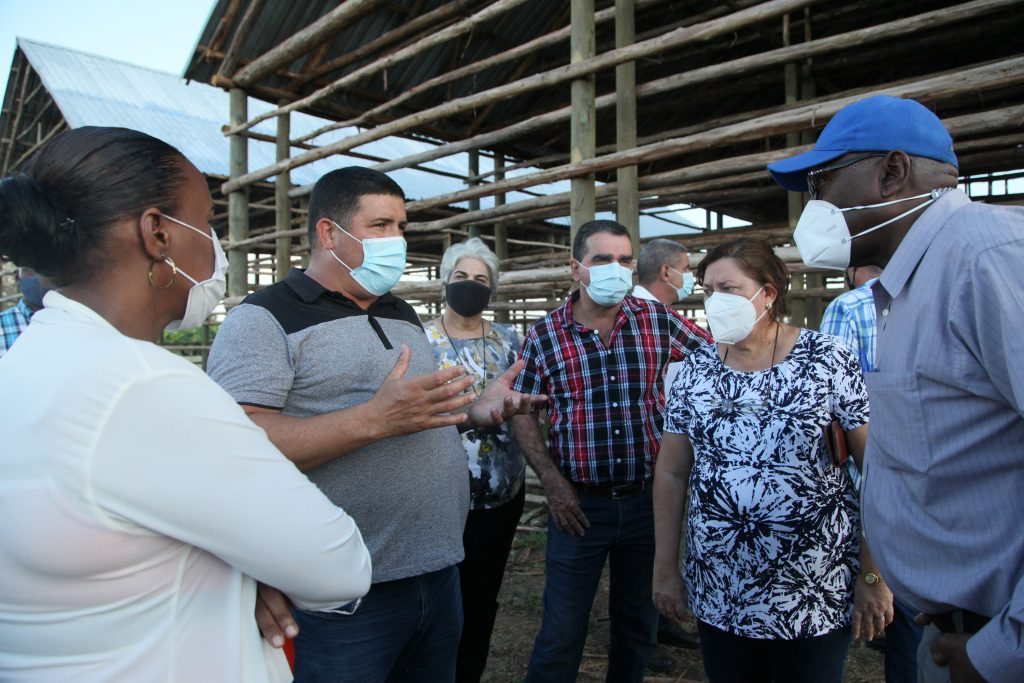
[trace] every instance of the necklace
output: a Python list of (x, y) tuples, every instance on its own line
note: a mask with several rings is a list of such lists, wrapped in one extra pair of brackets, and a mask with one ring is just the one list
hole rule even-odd
[[(750, 402), (745, 403), (739, 399), (724, 398), (721, 394), (721, 385), (729, 350), (727, 345), (721, 361), (722, 365), (717, 378), (712, 403), (712, 410), (721, 413), (729, 413), (746, 408), (758, 414), (768, 407), (766, 403)], [(777, 322), (772, 349), (772, 355), (768, 369), (774, 366), (780, 329), (781, 325)]]
[[(485, 328), (483, 318), (481, 318), (481, 333), (479, 340), (482, 368), (482, 389), (486, 388), (487, 381), (486, 366), (486, 355)], [(456, 355), (462, 362), (468, 358), (472, 362), (472, 358), (468, 353), (465, 359), (454, 343), (453, 338), (447, 330), (442, 315), (439, 319), (441, 324), (442, 329), (449, 343)], [(475, 381), (471, 386), (475, 395), (479, 397), (480, 393), (476, 388)], [(469, 370), (472, 364), (463, 362), (462, 364)]]

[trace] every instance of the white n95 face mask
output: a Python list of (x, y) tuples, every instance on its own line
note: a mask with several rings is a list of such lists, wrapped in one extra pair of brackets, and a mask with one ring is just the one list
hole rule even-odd
[(204, 231), (165, 214), (165, 218), (203, 235), (213, 243), (214, 259), (214, 268), (210, 277), (200, 282), (175, 266), (175, 270), (193, 283), (188, 293), (185, 311), (181, 319), (173, 321), (165, 328), (170, 331), (201, 326), (222, 300), (226, 290), (226, 272), (228, 268), (228, 260), (218, 239)]
[[(828, 202), (821, 200), (810, 200), (804, 208), (793, 235), (803, 262), (809, 267), (838, 270), (844, 270), (849, 267), (851, 247), (851, 240), (863, 236), (903, 218), (926, 207), (951, 188), (940, 188), (927, 193), (877, 204), (839, 208)], [(897, 216), (855, 235), (851, 236), (843, 212), (882, 207), (931, 196), (931, 199)]]
[(749, 299), (740, 295), (718, 292), (712, 294), (705, 300), (705, 311), (711, 333), (715, 342), (727, 344), (735, 344), (745, 339), (751, 332), (758, 321), (768, 312), (768, 308), (758, 317), (752, 301), (764, 288), (763, 284)]

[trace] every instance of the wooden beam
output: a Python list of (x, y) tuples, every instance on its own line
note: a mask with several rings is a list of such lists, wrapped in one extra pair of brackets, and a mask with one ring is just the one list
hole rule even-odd
[[(230, 128), (225, 134), (229, 135), (254, 126), (260, 122), (277, 115), (284, 111), (293, 111), (306, 108), (346, 86), (370, 75), (381, 71), (395, 64), (408, 59), (436, 45), (442, 44), (457, 36), (470, 31), (480, 24), (492, 19), (529, 0), (497, 0), (467, 19), (434, 34), (405, 48), (389, 54), (344, 76), (328, 85), (303, 98), (278, 109), (267, 112), (248, 121)], [(343, 8), (354, 2), (360, 2), (366, 0), (351, 0), (338, 8)]]
[[(917, 33), (937, 26), (966, 21), (972, 18), (1004, 9), (1020, 0), (977, 0), (971, 2), (830, 37), (819, 39), (685, 72), (642, 84), (637, 89), (637, 97), (644, 98), (735, 76), (801, 59), (845, 49), (856, 48), (874, 42)], [(374, 166), (375, 170), (386, 172), (452, 155), (473, 147), (492, 148), (501, 142), (531, 134), (539, 130), (568, 121), (571, 115), (571, 107), (564, 107), (548, 113), (537, 115), (502, 129), (481, 134), (465, 140), (450, 143), (410, 156)], [(613, 93), (596, 98), (595, 105), (598, 110), (615, 105), (617, 96)]]
[[(2, 169), (5, 174), (9, 173), (16, 165), (10, 163), (14, 150), (15, 142), (17, 138), (16, 133), (18, 129), (23, 112), (25, 97), (31, 71), (24, 53), (19, 48), (17, 52), (19, 63), (18, 73), (15, 83), (9, 85), (8, 88), (18, 88), (18, 92), (14, 119), (11, 130), (10, 143), (5, 152)], [(20, 89), (18, 82), (20, 78)]]
[(926, 102), (937, 102), (955, 96), (1017, 85), (1024, 83), (1024, 57), (1020, 56), (972, 68), (961, 68), (950, 72), (895, 85), (884, 85), (854, 95), (787, 108), (774, 113), (695, 134), (642, 146), (629, 150), (552, 168), (457, 192), (434, 197), (420, 203), (421, 208), (462, 202), (474, 197), (488, 196), (501, 191), (507, 192), (537, 185), (610, 170), (623, 166), (663, 159), (723, 144), (733, 144), (825, 124), (838, 110), (869, 95), (883, 94), (917, 99)]
[[(764, 3), (720, 19), (677, 30), (663, 36), (606, 53), (584, 61), (533, 75), (515, 82), (505, 84), (474, 94), (452, 100), (292, 158), (287, 163), (275, 164), (250, 173), (243, 177), (229, 181), (224, 188), (225, 192), (242, 185), (269, 177), (287, 168), (293, 168), (395, 134), (409, 130), (432, 120), (460, 113), (514, 95), (521, 94), (575, 79), (629, 61), (656, 54), (670, 48), (710, 39), (737, 29), (821, 0), (769, 0)], [(275, 110), (237, 126), (229, 127), (225, 134), (240, 132), (279, 112)], [(510, 0), (500, 0), (488, 9), (493, 9)], [(297, 102), (287, 106), (298, 108), (303, 105)]]
[(217, 86), (224, 85), (230, 88), (230, 78), (237, 68), (240, 58), (242, 49), (248, 40), (252, 30), (263, 7), (264, 0), (249, 0), (249, 3), (232, 37), (219, 67), (216, 73), (211, 80), (211, 84)]
[[(616, 108), (616, 145), (619, 152), (635, 147), (637, 143), (636, 62), (628, 62), (617, 66), (615, 71), (617, 101)], [(638, 170), (636, 165), (620, 167), (616, 172), (616, 186), (617, 191), (616, 214), (618, 222), (629, 230), (634, 256), (639, 255), (639, 219)], [(616, 0), (615, 48), (622, 48), (633, 43), (635, 39), (635, 10), (633, 0)]]
[[(227, 194), (229, 202), (228, 230), (230, 243), (244, 242), (249, 236), (248, 186), (242, 186)], [(248, 292), (247, 257), (247, 249), (236, 249), (228, 253), (229, 266), (227, 278), (228, 282), (228, 295), (233, 296), (245, 296)], [(229, 171), (233, 179), (244, 175), (248, 166), (248, 139), (240, 134), (229, 138)], [(246, 92), (239, 88), (232, 88), (229, 93), (230, 122), (246, 119), (248, 98)]]
[[(277, 176), (275, 180), (275, 225), (278, 232), (291, 229), (290, 178), (289, 172), (285, 172)], [(276, 241), (275, 262), (275, 280), (280, 281), (285, 279), (291, 267), (291, 244), (292, 240), (290, 236), (279, 236)], [(290, 114), (285, 113), (278, 117), (277, 125), (276, 156), (277, 160), (287, 159), (290, 154)]]
[[(380, 2), (380, 0), (346, 0), (326, 14), (288, 38), (241, 69), (231, 79), (237, 87), (248, 88), (279, 67), (285, 66), (321, 43), (330, 39)], [(277, 116), (282, 112), (275, 111), (272, 115)]]
[[(593, 72), (588, 72), (571, 81), (571, 95), (570, 162), (575, 163), (595, 157), (596, 137), (595, 85)], [(596, 46), (594, 15), (594, 0), (571, 0), (570, 65), (577, 65), (594, 58)], [(595, 178), (593, 174), (576, 176), (571, 179), (570, 215), (571, 219), (570, 242), (574, 241), (578, 228), (595, 218)]]
[(36, 151), (43, 146), (61, 132), (69, 127), (65, 119), (61, 119), (50, 129), (46, 135), (41, 138), (14, 161), (11, 167), (13, 169), (18, 168), (22, 162), (28, 158)]
[(354, 63), (427, 28), (460, 14), (478, 2), (478, 0), (453, 0), (425, 14), (416, 13), (413, 19), (401, 22), (399, 26), (348, 52), (313, 69), (309, 69), (288, 87), (294, 90), (320, 77)]

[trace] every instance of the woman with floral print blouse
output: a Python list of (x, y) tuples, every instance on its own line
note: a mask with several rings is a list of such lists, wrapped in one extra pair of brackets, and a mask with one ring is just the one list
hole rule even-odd
[[(467, 456), (471, 500), (464, 537), (465, 560), (459, 565), (464, 617), (464, 622), (457, 663), (457, 682), (479, 681), (486, 664), (490, 640), (498, 607), (497, 598), (517, 524), (523, 509), (525, 497), (525, 462), (506, 423), (497, 428), (467, 430), (461, 435)], [(497, 284), (498, 260), (492, 251), (477, 237), (448, 248), (442, 259), (441, 279), (445, 287), (445, 305), (442, 315), (426, 324), (425, 329), (440, 369), (462, 364), (476, 380), (469, 390), (480, 396), (489, 381), (495, 380), (514, 364), (521, 342), (514, 326), (486, 321), (482, 315)]]
[[(698, 267), (710, 329), (717, 343), (686, 357), (669, 393), (664, 438), (655, 475), (654, 492), (656, 547), (653, 595), (661, 613), (678, 621), (688, 604), (696, 618), (708, 681), (841, 683), (850, 638), (878, 633), (892, 620), (892, 596), (878, 574), (861, 533), (858, 501), (845, 468), (833, 466), (822, 444), (822, 428), (836, 418), (846, 432), (851, 451), (859, 465), (867, 438), (868, 401), (856, 357), (837, 339), (783, 323), (789, 274), (767, 242), (743, 237), (710, 250)], [(678, 568), (680, 526), (687, 491), (690, 496), (683, 577)]]

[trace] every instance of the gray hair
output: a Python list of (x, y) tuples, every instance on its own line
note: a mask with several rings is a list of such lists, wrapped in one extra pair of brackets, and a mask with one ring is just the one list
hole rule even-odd
[(499, 266), (498, 258), (494, 253), (480, 238), (472, 237), (462, 242), (454, 244), (445, 251), (440, 266), (440, 276), (443, 284), (447, 284), (458, 262), (464, 258), (474, 258), (484, 263), (488, 271), (491, 284), (491, 291), (494, 292), (498, 286)]
[(637, 263), (637, 270), (638, 282), (642, 285), (650, 284), (657, 279), (662, 265), (675, 263), (680, 254), (687, 255), (687, 250), (682, 244), (666, 239), (659, 238), (652, 240), (644, 245), (640, 251)]

